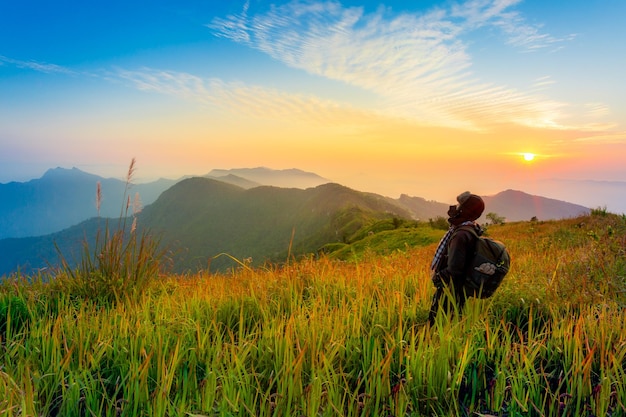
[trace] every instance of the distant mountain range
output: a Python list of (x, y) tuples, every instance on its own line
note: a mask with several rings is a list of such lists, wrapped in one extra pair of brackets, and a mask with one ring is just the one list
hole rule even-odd
[[(342, 242), (369, 222), (391, 217), (411, 218), (410, 212), (379, 195), (360, 192), (332, 183), (306, 189), (260, 186), (246, 190), (240, 187), (209, 178), (196, 177), (183, 180), (168, 189), (154, 202), (137, 215), (139, 228), (147, 228), (158, 237), (171, 252), (175, 270), (179, 272), (209, 268), (220, 269), (229, 264), (227, 257), (209, 260), (222, 252), (238, 258), (252, 258), (257, 266), (267, 261), (286, 260), (289, 254), (297, 255), (314, 252), (329, 242)], [(16, 238), (0, 240), (0, 275), (14, 271), (19, 267), (25, 273), (59, 263), (54, 248), (55, 241), (64, 255), (70, 261), (79, 259), (83, 240), (93, 243), (96, 231), (108, 224), (115, 227), (117, 220), (93, 218), (82, 223), (51, 235), (34, 238)]]
[(481, 219), (485, 219), (485, 215), (490, 212), (496, 213), (501, 216), (505, 217), (507, 221), (512, 221), (529, 220), (534, 217), (538, 220), (544, 220), (568, 218), (574, 217), (590, 213), (590, 209), (583, 206), (545, 197), (534, 196), (520, 191), (511, 190), (507, 190), (492, 196), (483, 196), (486, 209)]
[[(178, 271), (209, 267), (209, 259), (222, 252), (237, 257), (253, 258), (256, 263), (286, 259), (288, 253), (299, 254), (314, 252), (325, 244), (344, 241), (369, 222), (391, 217), (401, 219), (426, 221), (445, 215), (448, 208), (447, 204), (404, 195), (396, 199), (350, 189), (313, 174), (297, 170), (274, 171), (265, 168), (246, 170), (213, 170), (206, 176), (177, 180), (165, 180), (132, 186), (131, 194), (138, 192), (146, 206), (138, 216), (138, 224), (158, 234), (170, 250)], [(57, 263), (55, 244), (71, 259), (79, 259), (83, 240), (92, 242), (97, 230), (106, 224), (113, 225), (119, 220), (125, 183), (119, 180), (105, 179), (74, 169), (69, 170), (59, 168), (48, 171), (41, 179), (23, 183), (0, 184), (0, 227), (5, 238), (0, 240), (0, 276), (16, 271), (18, 267), (25, 273)], [(493, 196), (485, 196), (486, 213), (493, 212), (509, 221), (558, 219), (588, 213), (590, 209), (574, 204), (531, 195), (518, 191), (508, 190)], [(95, 200), (96, 184), (101, 181), (104, 197), (100, 218), (96, 217)], [(210, 266), (218, 269), (227, 264), (225, 259), (216, 259)], [(37, 237), (16, 237), (19, 231), (41, 235)], [(257, 185), (262, 181), (284, 185)], [(303, 184), (312, 186), (298, 188)]]
[[(114, 218), (119, 216), (126, 183), (121, 180), (97, 176), (77, 169), (54, 168), (49, 170), (40, 178), (25, 182), (0, 183), (0, 238), (27, 237), (39, 236), (60, 231), (97, 215)], [(570, 217), (588, 209), (583, 206), (509, 190), (494, 196), (484, 196), (488, 212), (494, 212), (510, 221), (527, 220), (533, 217), (543, 220)], [(264, 185), (304, 189), (332, 182), (316, 174), (295, 169), (277, 170), (261, 167), (225, 170), (212, 170), (205, 177), (249, 189)], [(426, 200), (420, 197), (403, 195), (398, 199), (389, 199), (412, 212), (413, 218), (425, 220), (447, 213), (447, 204)], [(151, 204), (166, 190), (181, 180), (162, 179), (143, 184), (133, 184), (130, 190), (131, 198), (138, 193), (144, 206)], [(96, 182), (101, 183), (103, 197), (99, 214), (96, 209)]]
[(263, 167), (256, 168), (222, 169), (215, 169), (209, 172), (206, 177), (217, 179), (221, 181), (228, 182), (246, 189), (262, 185), (268, 185), (286, 188), (309, 188), (332, 182), (331, 180), (322, 177), (316, 174), (295, 169), (275, 170)]
[(604, 208), (612, 213), (619, 214), (626, 214), (626, 181), (608, 181), (586, 180), (556, 179), (546, 179), (539, 181), (534, 181), (531, 188), (533, 194), (548, 196), (552, 198), (576, 203), (591, 208)]
[[(0, 238), (39, 236), (56, 232), (98, 215), (96, 204), (96, 184), (100, 181), (103, 196), (99, 214), (103, 217), (119, 217), (126, 183), (124, 181), (96, 176), (77, 169), (54, 168), (49, 170), (40, 178), (25, 182), (13, 182), (0, 184)], [(151, 183), (133, 185), (131, 189), (132, 197), (138, 192), (144, 204), (150, 204), (165, 190), (178, 181), (162, 179)]]
[[(56, 232), (98, 215), (105, 217), (119, 217), (126, 181), (98, 176), (76, 169), (53, 168), (49, 170), (40, 178), (25, 182), (0, 183), (0, 238), (39, 236)], [(272, 170), (268, 168), (253, 168), (251, 169), (213, 170), (206, 176), (247, 189), (263, 185), (301, 188), (314, 187), (331, 181), (314, 174), (295, 169), (283, 170)], [(162, 192), (181, 180), (160, 179), (153, 182), (141, 184), (133, 184), (130, 190), (131, 198), (138, 193), (144, 206), (156, 200)], [(96, 185), (100, 181), (103, 196), (99, 214), (96, 209)]]

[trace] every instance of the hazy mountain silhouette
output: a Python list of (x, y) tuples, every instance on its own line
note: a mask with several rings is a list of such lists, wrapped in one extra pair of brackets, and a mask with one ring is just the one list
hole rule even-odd
[[(39, 236), (56, 232), (98, 215), (96, 207), (96, 184), (100, 181), (103, 195), (99, 214), (103, 217), (119, 217), (125, 185), (125, 181), (97, 176), (77, 169), (54, 168), (49, 170), (40, 178), (25, 182), (0, 183), (0, 238)], [(214, 170), (209, 174), (212, 178), (247, 189), (263, 185), (305, 188), (331, 182), (317, 175), (294, 169), (276, 171), (266, 168), (255, 168), (251, 169)], [(133, 184), (130, 190), (131, 199), (138, 192), (143, 205), (147, 205), (155, 201), (161, 193), (180, 180), (160, 179), (149, 183)]]
[[(265, 185), (233, 174), (227, 174), (225, 175), (216, 175), (218, 176), (206, 175), (205, 177), (217, 180), (226, 183), (234, 185), (245, 189), (249, 189), (263, 185)], [(270, 184), (264, 184), (267, 185), (272, 185)]]
[(492, 196), (483, 196), (486, 208), (483, 217), (490, 212), (496, 213), (500, 216), (505, 217), (507, 221), (513, 221), (530, 220), (534, 217), (538, 220), (547, 220), (574, 217), (589, 213), (590, 209), (579, 205), (565, 202), (549, 198), (531, 195), (520, 191), (511, 190), (507, 190)]
[[(481, 224), (487, 222), (486, 215), (490, 213), (494, 213), (510, 222), (535, 219), (540, 220), (552, 220), (573, 217), (589, 213), (589, 208), (563, 201), (528, 194), (520, 191), (507, 190), (492, 196), (481, 196), (485, 203), (485, 210), (483, 214), (478, 220)], [(402, 206), (409, 209), (415, 219), (425, 220), (447, 216), (448, 204), (432, 201), (428, 201), (420, 197), (411, 197), (403, 194), (397, 201)]]
[(409, 210), (413, 218), (417, 220), (427, 221), (430, 219), (434, 219), (441, 216), (446, 216), (449, 206), (448, 204), (434, 201), (430, 201), (420, 197), (415, 197), (402, 194), (398, 200), (394, 200), (396, 203)]
[(621, 214), (626, 214), (626, 181), (608, 181), (586, 180), (554, 179), (547, 179), (534, 183), (532, 189), (532, 194), (537, 194), (560, 200), (568, 201), (588, 207), (593, 208), (606, 208), (610, 213)]
[[(233, 175), (247, 180), (258, 185), (267, 185), (288, 188), (300, 188), (304, 189), (332, 182), (331, 180), (322, 177), (314, 173), (307, 172), (297, 169), (293, 169), (276, 170), (264, 167), (259, 167), (255, 168), (221, 169), (214, 169), (205, 176), (222, 180), (228, 175)], [(253, 188), (250, 186), (246, 186), (240, 185), (244, 188)]]
[[(38, 236), (56, 232), (98, 215), (96, 204), (96, 183), (101, 182), (102, 196), (100, 215), (104, 217), (119, 217), (126, 183), (117, 179), (107, 179), (75, 169), (54, 168), (47, 171), (41, 178), (22, 183), (12, 182), (0, 185), (0, 238)], [(133, 185), (130, 190), (132, 198), (138, 192), (144, 205), (151, 203), (166, 189), (177, 181), (161, 179), (150, 183)]]

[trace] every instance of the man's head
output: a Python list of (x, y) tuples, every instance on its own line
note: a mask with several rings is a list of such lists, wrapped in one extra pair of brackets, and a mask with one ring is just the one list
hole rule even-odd
[(456, 197), (458, 204), (457, 206), (451, 206), (448, 214), (450, 217), (449, 221), (454, 224), (459, 224), (465, 221), (474, 221), (480, 217), (483, 212), (485, 207), (484, 202), (480, 196), (472, 194), (468, 191), (461, 194)]

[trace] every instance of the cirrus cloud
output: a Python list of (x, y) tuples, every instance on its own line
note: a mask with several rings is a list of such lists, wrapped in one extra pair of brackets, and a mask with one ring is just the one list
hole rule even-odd
[(486, 26), (498, 28), (507, 38), (506, 43), (525, 50), (532, 50), (560, 44), (566, 41), (541, 32), (540, 27), (527, 24), (517, 12), (510, 10), (519, 0), (471, 0), (447, 9), (438, 8), (422, 15), (405, 13), (395, 15), (383, 7), (367, 15), (362, 7), (344, 7), (338, 2), (292, 2), (253, 15), (247, 2), (241, 13), (215, 19), (208, 25), (215, 35), (248, 45), (291, 67), (334, 80), (338, 80), (377, 94), (381, 101), (381, 108), (391, 116), (410, 119), (423, 123), (478, 130), (485, 129), (494, 124), (514, 123), (537, 127), (563, 128), (567, 104), (537, 94), (483, 81), (471, 72), (472, 61), (464, 35)]

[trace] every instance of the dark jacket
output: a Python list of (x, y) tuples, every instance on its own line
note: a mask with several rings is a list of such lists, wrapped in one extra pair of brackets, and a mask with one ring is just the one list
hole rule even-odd
[(472, 226), (460, 226), (452, 236), (448, 244), (447, 250), (439, 266), (438, 272), (443, 282), (448, 283), (453, 282), (456, 287), (462, 286), (466, 279), (466, 274), (469, 262), (472, 258), (476, 247), (476, 236), (467, 228), (474, 227), (478, 234), (482, 234), (482, 230), (478, 225)]

